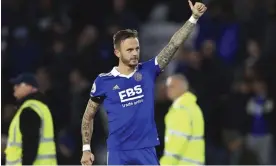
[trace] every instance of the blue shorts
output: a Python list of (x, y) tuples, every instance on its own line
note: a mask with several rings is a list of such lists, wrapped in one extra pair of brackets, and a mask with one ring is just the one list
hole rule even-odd
[(135, 150), (126, 150), (122, 151), (116, 150), (109, 150), (107, 156), (107, 165), (160, 165), (157, 157), (155, 148), (153, 147), (149, 148), (147, 148)]

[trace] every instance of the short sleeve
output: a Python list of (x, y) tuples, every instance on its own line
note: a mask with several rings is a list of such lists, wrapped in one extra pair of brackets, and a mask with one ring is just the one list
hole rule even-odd
[(143, 63), (142, 62), (143, 68), (144, 68), (149, 71), (149, 72), (153, 74), (154, 77), (156, 77), (162, 72), (159, 66), (157, 61), (157, 57), (151, 59), (150, 60)]
[(104, 86), (102, 79), (101, 79), (99, 75), (95, 80), (93, 84), (90, 92), (90, 96), (92, 100), (99, 103), (100, 102), (102, 102), (105, 97), (105, 94), (103, 86)]

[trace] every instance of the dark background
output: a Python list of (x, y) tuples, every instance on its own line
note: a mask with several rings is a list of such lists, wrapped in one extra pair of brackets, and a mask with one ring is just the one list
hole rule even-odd
[[(103, 0), (99, 1), (91, 0), (2, 0), (1, 16), (1, 57), (2, 83), (1, 87), (2, 103), (1, 107), (2, 139), (3, 146), (9, 124), (14, 114), (15, 100), (12, 95), (12, 85), (7, 81), (21, 72), (35, 72), (40, 85), (40, 90), (48, 96), (49, 103), (55, 123), (59, 164), (79, 164), (81, 156), (81, 135), (80, 130), (82, 117), (93, 81), (99, 73), (108, 72), (118, 61), (113, 53), (112, 36), (117, 30), (124, 28), (138, 29), (142, 50), (141, 59), (144, 61), (156, 56), (177, 29), (190, 17), (191, 13), (186, 0)], [(206, 129), (206, 152), (207, 164), (235, 164), (233, 154), (238, 151), (243, 151), (238, 160), (244, 164), (259, 164), (252, 153), (246, 151), (246, 137), (250, 132), (250, 121), (248, 121), (248, 104), (251, 98), (261, 93), (267, 93), (266, 99), (275, 104), (276, 67), (276, 0), (204, 0), (209, 10), (200, 20), (198, 25), (191, 37), (177, 53), (176, 59), (170, 64), (165, 72), (160, 76), (156, 86), (156, 120), (161, 142), (164, 136), (164, 117), (171, 103), (167, 100), (164, 88), (164, 79), (169, 75), (176, 72), (185, 74), (189, 80), (193, 91), (197, 94), (199, 103), (204, 113)], [(106, 118), (103, 109), (97, 114), (92, 142), (92, 147), (96, 157), (96, 164), (106, 164), (106, 156), (105, 141), (107, 134)], [(269, 134), (275, 135), (275, 108), (272, 107), (269, 117)], [(158, 156), (162, 156), (163, 143), (157, 148)], [(276, 158), (275, 153), (270, 153)], [(235, 140), (241, 140), (238, 144)]]

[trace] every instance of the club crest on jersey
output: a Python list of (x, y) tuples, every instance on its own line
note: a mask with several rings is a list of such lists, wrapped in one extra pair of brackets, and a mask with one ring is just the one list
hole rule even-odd
[(134, 79), (137, 81), (141, 81), (142, 79), (142, 74), (138, 72), (137, 71), (134, 75)]

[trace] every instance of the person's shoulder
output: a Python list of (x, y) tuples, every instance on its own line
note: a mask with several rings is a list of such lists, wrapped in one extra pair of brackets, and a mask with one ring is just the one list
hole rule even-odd
[(22, 120), (23, 119), (29, 121), (30, 119), (33, 120), (35, 119), (40, 120), (40, 118), (38, 114), (30, 107), (27, 107), (23, 109), (20, 115), (20, 119)]
[(113, 78), (117, 73), (114, 72), (116, 71), (114, 66), (111, 71), (110, 69), (110, 71), (106, 73), (102, 73), (98, 74), (97, 78), (96, 79), (104, 80), (109, 78)]
[(109, 73), (101, 73), (97, 76), (100, 78), (104, 79), (104, 78), (113, 76), (111, 72), (107, 72)]
[(187, 104), (186, 103), (185, 98), (182, 97), (184, 96), (181, 96), (175, 100), (172, 105), (174, 109), (181, 110), (188, 110), (189, 109)]
[(141, 70), (146, 70), (153, 74), (154, 77), (158, 76), (162, 71), (159, 66), (157, 61), (157, 57), (153, 57), (155, 58), (152, 58), (146, 61), (139, 64)]
[(139, 66), (142, 67), (147, 67), (149, 65), (154, 65), (152, 64), (157, 65), (158, 65), (157, 62), (157, 60), (155, 56), (154, 58), (152, 58), (143, 62), (139, 63)]
[(93, 83), (90, 95), (91, 97), (100, 96), (104, 96), (106, 92), (107, 87), (109, 80), (113, 80), (112, 79), (110, 79), (114, 77), (112, 73), (113, 72), (108, 72), (110, 73), (102, 73), (97, 76)]
[(102, 83), (106, 80), (114, 76), (113, 75), (111, 72), (107, 72), (109, 73), (102, 73), (98, 74), (98, 75), (95, 80), (94, 83)]

